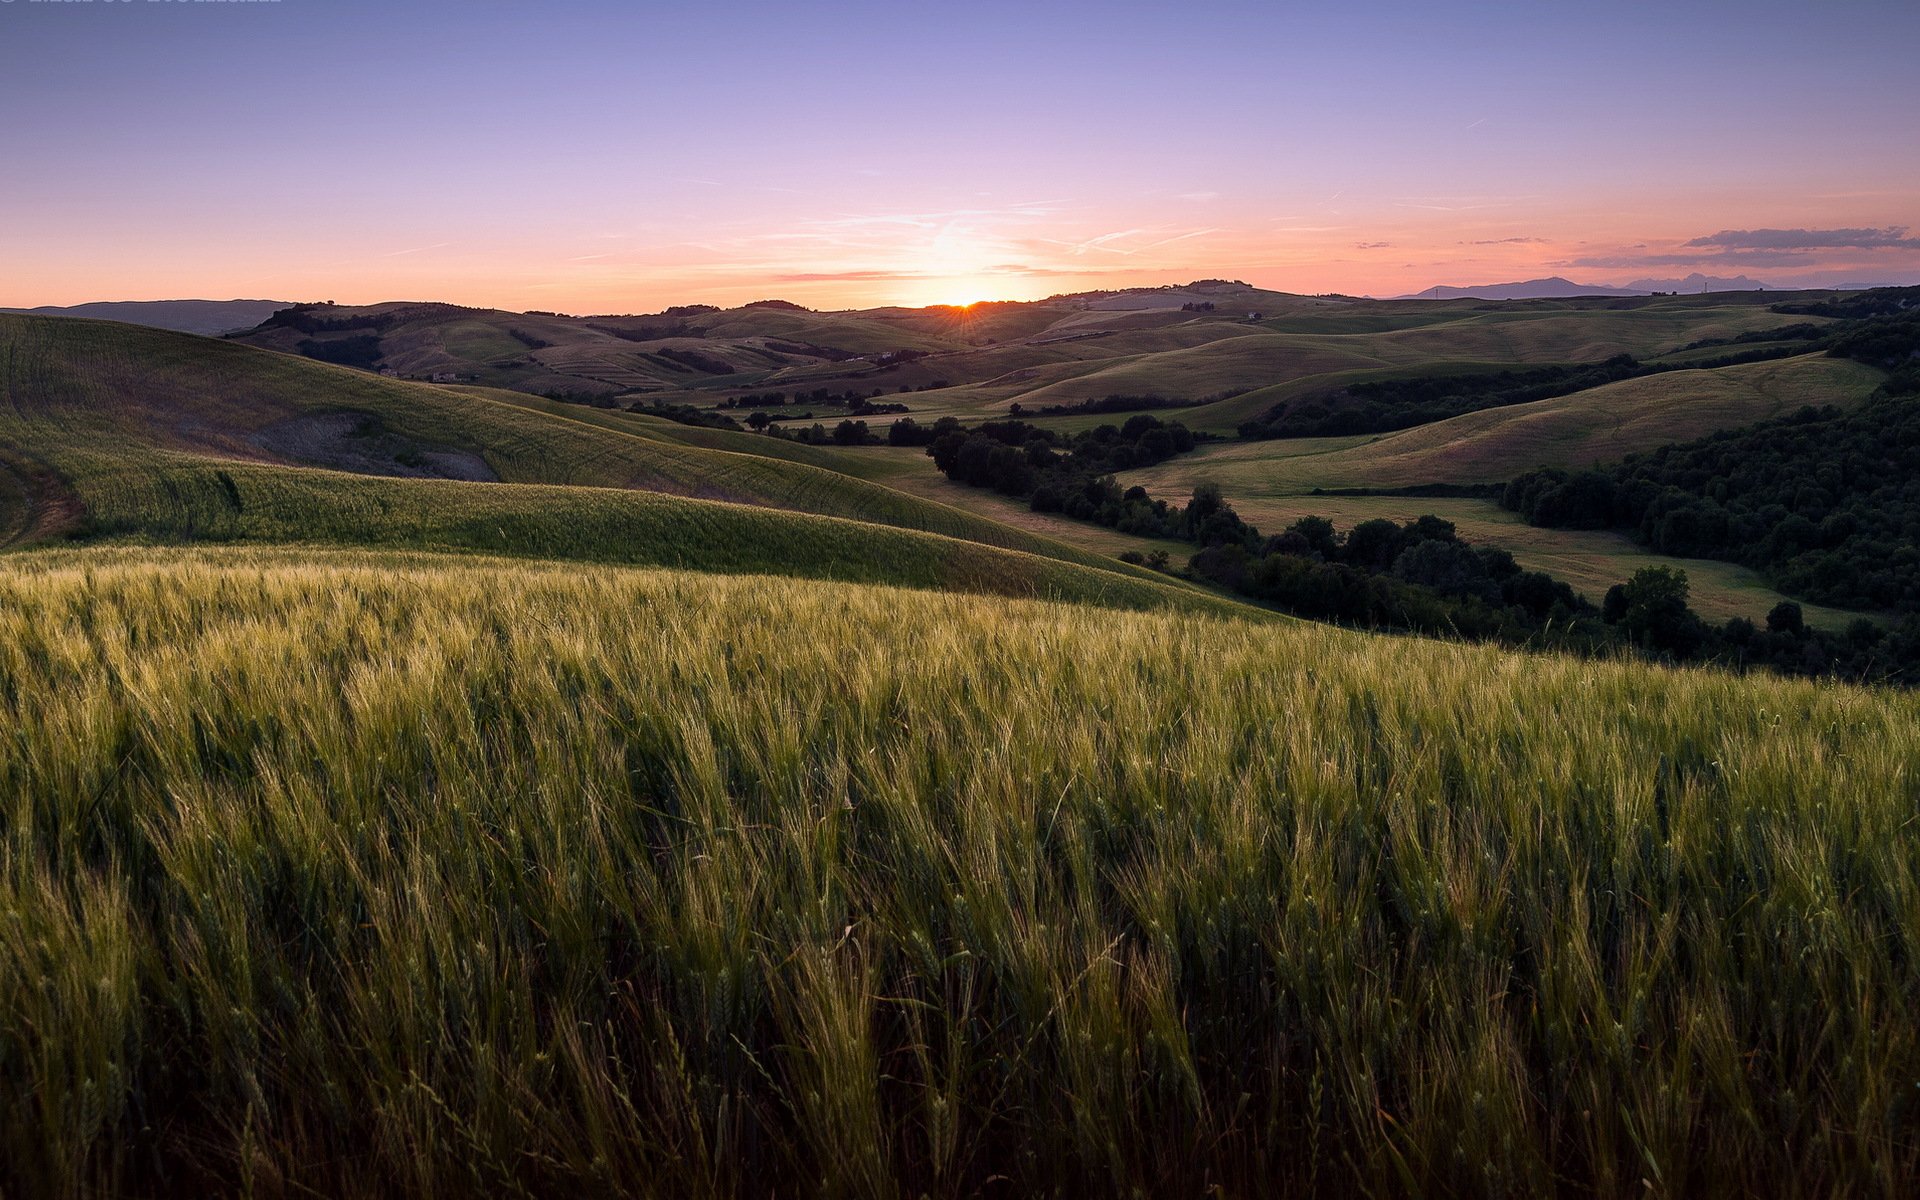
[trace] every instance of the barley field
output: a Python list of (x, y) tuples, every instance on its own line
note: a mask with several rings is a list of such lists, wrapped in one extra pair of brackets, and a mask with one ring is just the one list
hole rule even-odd
[(1920, 702), (1912, 694), (1547, 657), (1292, 624), (797, 580), (365, 551), (88, 548), (0, 558), (0, 1192), (22, 1196), (128, 1194), (405, 1195), (1890, 1195), (1920, 1178)]

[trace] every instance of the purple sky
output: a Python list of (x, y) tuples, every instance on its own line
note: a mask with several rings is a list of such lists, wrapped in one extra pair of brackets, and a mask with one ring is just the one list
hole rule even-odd
[(585, 313), (781, 296), (824, 307), (1007, 298), (1222, 275), (1288, 291), (1389, 294), (1550, 274), (1607, 284), (1704, 272), (1790, 285), (1920, 280), (1920, 2), (1453, 4), (1123, 3), (676, 3), (298, 0), (252, 3), (0, 2), (0, 305), (192, 296), (369, 301), (410, 297)]

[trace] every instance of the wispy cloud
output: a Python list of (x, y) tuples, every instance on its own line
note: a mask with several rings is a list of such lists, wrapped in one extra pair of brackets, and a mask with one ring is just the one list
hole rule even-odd
[(1168, 245), (1210, 235), (1223, 231), (1218, 228), (1205, 228), (1190, 231), (1164, 238), (1139, 248), (1138, 252), (1142, 253)]
[(922, 272), (873, 269), (823, 272), (801, 272), (773, 275), (773, 281), (781, 283), (848, 282), (869, 282), (922, 280), (932, 277)]
[(1715, 254), (1660, 253), (1642, 254), (1606, 254), (1583, 256), (1551, 264), (1556, 266), (1634, 268), (1686, 266), (1712, 268), (1740, 267), (1745, 268), (1795, 268), (1816, 265), (1822, 260), (1817, 256), (1801, 251), (1731, 251)]
[(1707, 247), (1734, 250), (1781, 250), (1884, 249), (1920, 250), (1920, 238), (1907, 237), (1907, 226), (1895, 226), (1883, 228), (1784, 229), (1728, 230), (1692, 239), (1684, 244), (1689, 247)]
[(1673, 267), (1809, 269), (1834, 260), (1912, 261), (1910, 256), (1920, 251), (1920, 238), (1907, 236), (1907, 226), (1892, 226), (1880, 228), (1778, 229), (1725, 230), (1650, 250), (1644, 243), (1578, 255), (1550, 265), (1579, 268), (1626, 268)]
[(1393, 243), (1385, 241), (1372, 241), (1370, 242), (1358, 242), (1354, 243), (1354, 249), (1366, 251), (1390, 248)]
[[(1136, 228), (1106, 233), (1077, 242), (1066, 242), (1043, 238), (1038, 240), (1044, 243), (1063, 247), (1076, 256), (1083, 255), (1092, 250), (1128, 257), (1135, 257), (1162, 247), (1220, 232), (1219, 227), (1207, 227), (1156, 237), (1165, 230)], [(1129, 240), (1154, 236), (1156, 240), (1136, 245), (1125, 245)]]

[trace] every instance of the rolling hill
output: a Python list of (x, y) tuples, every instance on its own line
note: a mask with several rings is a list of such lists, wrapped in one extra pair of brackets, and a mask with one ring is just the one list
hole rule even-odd
[(1859, 364), (1818, 354), (1707, 370), (1680, 370), (1618, 382), (1554, 398), (1474, 412), (1384, 435), (1246, 443), (1206, 450), (1163, 470), (1221, 469), (1237, 477), (1259, 476), (1276, 486), (1302, 491), (1314, 488), (1400, 488), (1439, 483), (1466, 484), (1503, 482), (1538, 466), (1578, 467), (1781, 416), (1805, 406), (1858, 404), (1879, 385), (1883, 373)]
[[(1326, 516), (1345, 530), (1371, 518), (1404, 522), (1429, 512), (1450, 521), (1474, 544), (1506, 548), (1523, 565), (1565, 580), (1593, 599), (1643, 566), (1678, 566), (1688, 571), (1697, 610), (1718, 622), (1737, 616), (1757, 621), (1785, 597), (1751, 570), (1731, 563), (1663, 558), (1616, 532), (1530, 529), (1489, 499), (1398, 495), (1328, 495), (1316, 493), (1358, 490), (1390, 491), (1445, 485), (1500, 483), (1539, 466), (1583, 466), (1791, 412), (1804, 405), (1852, 405), (1864, 400), (1884, 378), (1881, 372), (1846, 360), (1808, 355), (1712, 369), (1666, 372), (1526, 404), (1483, 410), (1389, 434), (1244, 442), (1207, 446), (1159, 465), (1122, 474), (1121, 482), (1161, 497), (1180, 498), (1202, 483), (1218, 484), (1240, 514), (1265, 531), (1277, 531), (1305, 516)], [(1805, 604), (1808, 621), (1837, 631), (1860, 614)]]
[(288, 302), (260, 300), (172, 300), (168, 301), (139, 301), (97, 302), (64, 307), (48, 306), (26, 309), (0, 309), (0, 313), (58, 316), (108, 320), (169, 330), (209, 335), (218, 335), (251, 329), (278, 311), (288, 307)]
[(750, 440), (737, 435), (722, 450), (640, 418), (399, 381), (228, 343), (112, 323), (0, 316), (0, 520), (16, 543), (65, 536), (198, 540), (293, 541), (445, 548), (750, 570), (999, 588), (1017, 594), (1098, 593), (1202, 603), (1203, 595), (1125, 564), (833, 470), (816, 463), (741, 451)]
[[(1817, 1172), (1839, 1191), (1885, 1192), (1920, 1167), (1897, 1097), (1920, 1069), (1910, 932), (1913, 694), (1353, 632), (1282, 619), (1108, 557), (1142, 540), (934, 477), (917, 449), (810, 445), (483, 385), (414, 382), (253, 346), (106, 322), (0, 315), (0, 828), (0, 1185), (8, 1194), (169, 1192), (474, 1193), (1021, 1193), (1238, 1192), (1628, 1192), (1652, 1172), (1677, 1194)], [(1758, 306), (1595, 301), (1401, 310), (1340, 302), (1252, 321), (1125, 303), (980, 315), (1021, 340), (928, 353), (911, 370), (972, 363), (979, 379), (913, 395), (917, 407), (1000, 414), (1011, 396), (1286, 379), (1185, 413), (1220, 425), (1284, 390), (1621, 348), (1656, 353), (1781, 322)], [(1236, 503), (1414, 504), (1443, 516), (1474, 500), (1304, 496), (1311, 486), (1471, 480), (1863, 392), (1879, 372), (1812, 356), (1663, 374), (1368, 438), (1208, 446), (1136, 475), (1161, 492), (1218, 472)], [(612, 342), (741, 362), (778, 322), (832, 322), (776, 305), (735, 310), (736, 337)], [(498, 322), (455, 312), (394, 324), (396, 354), (497, 349)], [(1571, 544), (1624, 575), (1632, 551), (1462, 517), (1468, 535), (1541, 563)], [(901, 335), (966, 342), (925, 312), (896, 317)], [(877, 371), (881, 364), (809, 352), (793, 371)]]
[[(1121, 394), (1213, 401), (1332, 371), (1429, 367), (1445, 361), (1561, 362), (1669, 352), (1689, 343), (1795, 323), (1752, 296), (1580, 297), (1501, 304), (1467, 301), (1413, 304), (1266, 292), (1222, 280), (1175, 287), (1065, 296), (1039, 302), (821, 313), (774, 301), (727, 310), (692, 305), (641, 316), (572, 317), (549, 313), (509, 313), (430, 303), (302, 307), (283, 312), (237, 338), (245, 343), (414, 379), (484, 386), (612, 403), (612, 397), (710, 406), (731, 396), (845, 391), (906, 402), (917, 420), (1002, 414), (1016, 402), (1028, 410)], [(1195, 412), (1195, 423), (1232, 428), (1228, 409)]]

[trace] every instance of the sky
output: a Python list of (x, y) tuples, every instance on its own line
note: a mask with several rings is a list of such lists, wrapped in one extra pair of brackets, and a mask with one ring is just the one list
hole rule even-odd
[(1379, 295), (1560, 274), (1586, 284), (1742, 274), (1778, 287), (1920, 282), (1920, 2), (1868, 0), (1613, 3), (1285, 2), (734, 2), (575, 0), (0, 0), (0, 306), (122, 299), (438, 300), (505, 308), (603, 314), (780, 297), (820, 308), (968, 302), (1223, 277), (1290, 292)]

